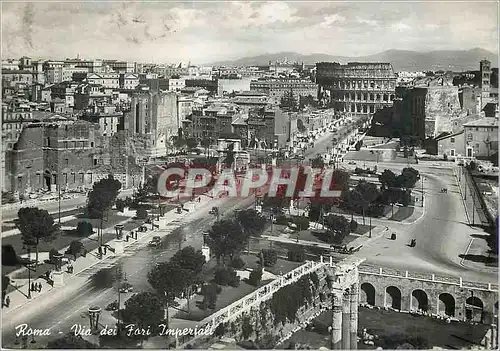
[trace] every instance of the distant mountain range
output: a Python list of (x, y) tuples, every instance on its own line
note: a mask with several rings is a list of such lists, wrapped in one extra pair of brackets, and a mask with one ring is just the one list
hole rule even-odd
[(286, 57), (289, 62), (304, 62), (307, 66), (319, 62), (338, 62), (344, 64), (350, 62), (388, 62), (392, 64), (395, 71), (408, 71), (449, 70), (456, 71), (479, 70), (479, 61), (486, 59), (492, 61), (492, 67), (496, 67), (498, 60), (497, 55), (489, 51), (479, 48), (475, 48), (470, 50), (445, 50), (426, 52), (421, 52), (401, 50), (388, 50), (374, 55), (357, 57), (337, 56), (322, 53), (306, 55), (293, 52), (283, 52), (271, 54), (265, 54), (257, 56), (240, 58), (241, 59), (215, 62), (209, 65), (216, 66), (250, 66), (267, 65), (270, 61), (274, 62), (279, 61)]

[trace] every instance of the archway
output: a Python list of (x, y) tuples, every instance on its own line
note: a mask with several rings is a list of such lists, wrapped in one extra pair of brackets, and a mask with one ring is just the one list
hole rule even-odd
[(385, 299), (385, 306), (389, 306), (395, 309), (401, 310), (401, 292), (398, 288), (393, 286), (389, 286), (386, 290)]
[(465, 314), (466, 312), (466, 319), (472, 322), (477, 322), (481, 323), (483, 319), (483, 309), (484, 305), (482, 301), (478, 297), (472, 296), (468, 298), (467, 297), (466, 303), (465, 310), (466, 308)]
[(455, 300), (453, 296), (451, 294), (447, 293), (443, 293), (439, 295), (439, 306), (438, 308), (439, 314), (443, 315), (451, 316), (451, 317), (455, 316)]
[(412, 292), (412, 297), (411, 308), (423, 311), (428, 311), (428, 296), (423, 290), (417, 289)]
[(499, 302), (497, 302), (499, 301), (495, 302), (494, 307), (494, 315), (498, 315), (498, 312)]
[(51, 189), (52, 179), (52, 175), (50, 171), (49, 170), (45, 170), (43, 177), (48, 190), (50, 191)]
[(366, 303), (370, 305), (375, 306), (375, 289), (373, 285), (369, 283), (365, 283), (361, 284), (361, 291), (363, 292), (361, 298), (361, 302)]

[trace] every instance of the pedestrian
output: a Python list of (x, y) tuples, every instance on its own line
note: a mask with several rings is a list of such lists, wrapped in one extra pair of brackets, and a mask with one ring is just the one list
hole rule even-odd
[(107, 253), (107, 248), (108, 247), (104, 246), (104, 255), (108, 254)]
[(5, 306), (8, 308), (10, 305), (10, 296), (7, 296), (5, 300)]
[(100, 245), (98, 249), (99, 256), (102, 256), (103, 253), (102, 248)]
[(40, 292), (42, 291), (42, 284), (40, 283), (38, 283), (38, 288), (37, 286), (38, 292)]
[(31, 284), (31, 291), (34, 291), (32, 292), (36, 291), (35, 287), (35, 283), (33, 281)]

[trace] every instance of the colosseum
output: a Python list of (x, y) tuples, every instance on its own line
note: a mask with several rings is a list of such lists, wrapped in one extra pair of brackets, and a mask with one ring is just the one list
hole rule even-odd
[(343, 66), (339, 63), (326, 62), (316, 63), (316, 82), (318, 85), (318, 96), (327, 97), (337, 111), (345, 112), (349, 115), (368, 114), (373, 114), (376, 110), (391, 106), (395, 96), (396, 76), (390, 63), (349, 63)]

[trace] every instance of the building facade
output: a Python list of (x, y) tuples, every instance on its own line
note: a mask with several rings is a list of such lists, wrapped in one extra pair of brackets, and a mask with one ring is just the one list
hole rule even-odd
[(269, 97), (269, 102), (276, 106), (280, 105), (281, 99), (285, 93), (292, 91), (298, 102), (300, 96), (310, 96), (317, 97), (318, 89), (318, 85), (315, 83), (307, 80), (295, 79), (272, 79), (260, 78), (260, 79), (250, 81), (250, 91), (264, 93)]
[(351, 115), (368, 114), (372, 114), (380, 109), (391, 106), (395, 97), (396, 79), (391, 63), (350, 63), (343, 65), (336, 63), (323, 62), (316, 64), (316, 82), (319, 87), (318, 97), (327, 99), (337, 111), (344, 112)]
[(488, 117), (473, 121), (463, 124), (465, 137), (465, 149), (463, 155), (467, 157), (488, 158), (498, 152), (498, 118), (491, 117)]
[(131, 111), (126, 114), (125, 128), (131, 134), (141, 135), (150, 141), (146, 149), (144, 157), (150, 157), (154, 158), (159, 157), (166, 156), (168, 147), (172, 137), (177, 135), (181, 125), (178, 120), (177, 103), (177, 95), (172, 92), (162, 92), (147, 90), (133, 92), (131, 103)]
[(425, 133), (426, 101), (427, 88), (405, 87), (397, 87), (395, 91), (396, 96), (393, 102), (392, 127), (400, 131), (400, 135), (415, 136), (419, 137), (422, 141), (426, 137)]

